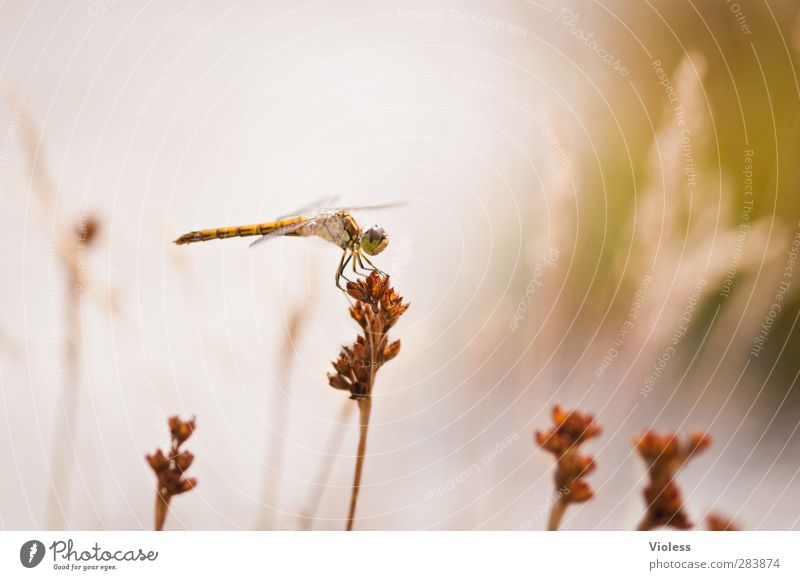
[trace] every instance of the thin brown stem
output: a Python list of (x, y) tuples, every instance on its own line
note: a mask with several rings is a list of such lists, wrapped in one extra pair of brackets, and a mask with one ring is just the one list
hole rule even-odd
[(167, 515), (169, 511), (169, 503), (170, 497), (160, 492), (156, 493), (155, 518), (155, 531), (163, 531), (163, 529)]
[(548, 531), (554, 531), (558, 530), (562, 519), (567, 507), (567, 503), (561, 497), (553, 506), (551, 510), (548, 525)]
[(649, 517), (644, 517), (641, 521), (637, 527), (637, 531), (649, 531), (655, 528), (654, 527), (653, 523)]
[(347, 531), (352, 531), (357, 501), (361, 483), (362, 472), (366, 448), (371, 409), (371, 397), (367, 396), (358, 399), (360, 432), (354, 478), (351, 496), (347, 525)]

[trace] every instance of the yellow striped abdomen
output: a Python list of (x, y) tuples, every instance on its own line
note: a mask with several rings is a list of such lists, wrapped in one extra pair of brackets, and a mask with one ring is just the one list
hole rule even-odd
[(295, 217), (273, 222), (269, 222), (240, 226), (216, 228), (194, 231), (184, 234), (173, 242), (180, 245), (217, 239), (224, 239), (234, 237), (242, 237), (268, 234), (279, 228), (297, 223), (305, 219), (300, 217)]

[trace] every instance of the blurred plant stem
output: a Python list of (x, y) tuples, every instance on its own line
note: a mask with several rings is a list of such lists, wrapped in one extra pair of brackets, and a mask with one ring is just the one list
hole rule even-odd
[(301, 529), (308, 530), (314, 521), (324, 492), (328, 485), (335, 460), (342, 445), (353, 408), (348, 400), (342, 402), (337, 420), (327, 438), (328, 444), (320, 461), (315, 479), (313, 488), (307, 507), (304, 511), (301, 522)]
[(556, 531), (560, 526), (561, 521), (568, 505), (566, 501), (561, 497), (553, 506), (550, 513), (548, 524), (548, 531)]
[(80, 401), (80, 362), (84, 337), (82, 319), (84, 291), (88, 283), (87, 267), (84, 252), (96, 239), (99, 223), (90, 215), (80, 215), (71, 227), (60, 228), (57, 223), (58, 188), (44, 164), (43, 138), (25, 104), (26, 94), (21, 90), (14, 98), (14, 109), (20, 116), (21, 138), (30, 176), (31, 189), (36, 201), (36, 207), (45, 225), (53, 235), (56, 253), (65, 270), (66, 294), (63, 319), (64, 330), (63, 349), (63, 375), (61, 383), (56, 386), (57, 403), (50, 449), (50, 490), (46, 511), (47, 529), (63, 529), (68, 526), (68, 505), (72, 491), (73, 467), (80, 460), (75, 451)]
[(47, 511), (47, 524), (50, 529), (63, 529), (68, 525), (67, 514), (67, 507), (71, 493), (72, 475), (72, 468), (75, 459), (74, 448), (74, 439), (79, 410), (79, 376), (80, 368), (79, 364), (82, 329), (80, 312), (81, 294), (74, 281), (74, 272), (68, 270), (67, 298), (64, 313), (64, 321), (66, 332), (64, 339), (63, 356), (65, 368), (63, 383), (58, 390), (60, 396), (53, 428), (51, 448), (51, 493), (48, 500)]
[[(295, 308), (290, 318), (286, 336), (281, 348), (278, 361), (277, 384), (280, 390), (272, 407), (272, 428), (266, 430), (265, 454), (264, 463), (265, 468), (261, 493), (261, 515), (258, 527), (263, 530), (274, 529), (274, 515), (278, 505), (282, 478), (282, 469), (284, 463), (289, 414), (289, 404), (291, 388), (291, 373), (295, 359), (295, 348), (311, 306), (313, 292), (309, 291), (307, 298)], [(314, 288), (314, 280), (311, 280), (310, 288)]]
[(155, 499), (156, 503), (155, 508), (155, 531), (163, 531), (163, 529), (169, 509), (169, 505), (171, 497), (162, 495), (158, 492)]

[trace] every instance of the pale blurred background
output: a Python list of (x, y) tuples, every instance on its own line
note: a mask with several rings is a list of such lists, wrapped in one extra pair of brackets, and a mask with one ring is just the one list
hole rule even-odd
[[(335, 193), (349, 206), (406, 198), (406, 207), (358, 214), (362, 225), (383, 224), (392, 241), (376, 262), (413, 306), (393, 331), (403, 352), (379, 373), (356, 529), (544, 529), (552, 487), (552, 459), (533, 444), (533, 430), (548, 427), (553, 403), (597, 414), (605, 434), (588, 448), (597, 455), (596, 500), (567, 512), (566, 529), (630, 529), (642, 515), (643, 464), (632, 452), (632, 439), (648, 426), (687, 433), (696, 427), (710, 431), (715, 444), (679, 476), (690, 514), (702, 529), (706, 514), (719, 511), (747, 529), (800, 529), (800, 398), (797, 393), (800, 297), (792, 243), (800, 230), (798, 7), (792, 2), (463, 1), (443, 3), (374, 1), (137, 3), (123, 0), (12, 2), (0, 6), (0, 272), (0, 464), (0, 528), (152, 529), (154, 481), (143, 455), (167, 444), (166, 417), (197, 415), (198, 430), (189, 442), (199, 487), (173, 501), (167, 529), (343, 529), (358, 433), (353, 403), (326, 383), (331, 359), (357, 334), (345, 298), (332, 286), (339, 251), (319, 241), (286, 238), (250, 250), (247, 239), (177, 247), (170, 241), (190, 229), (266, 221)], [(75, 245), (71, 231), (90, 217), (100, 225), (91, 243)]]

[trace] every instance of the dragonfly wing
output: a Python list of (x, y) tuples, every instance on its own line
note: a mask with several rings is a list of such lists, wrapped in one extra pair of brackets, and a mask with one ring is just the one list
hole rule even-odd
[(260, 237), (250, 244), (251, 247), (277, 237), (288, 235), (304, 226), (308, 225), (315, 221), (319, 216), (314, 216), (276, 229)]
[(305, 206), (294, 211), (278, 217), (278, 219), (282, 219), (294, 216), (307, 214), (313, 211), (316, 213), (323, 211), (327, 212), (328, 208), (329, 208), (340, 199), (341, 195), (337, 194), (332, 195), (317, 199), (313, 202)]
[(351, 206), (343, 208), (339, 208), (330, 211), (365, 211), (394, 208), (409, 205), (409, 200), (396, 200), (382, 203), (359, 206)]
[[(361, 206), (353, 206), (344, 208), (326, 209), (322, 211), (318, 211), (311, 216), (289, 225), (278, 228), (262, 236), (255, 241), (251, 243), (251, 247), (273, 238), (288, 235), (318, 220), (328, 218), (339, 212), (346, 211), (363, 211), (392, 208), (403, 206), (408, 204), (408, 200), (397, 200), (383, 203)], [(336, 200), (340, 196), (336, 195), (316, 202), (309, 207), (325, 205)], [(295, 214), (291, 214), (282, 218), (293, 217), (300, 214), (307, 213), (299, 209)]]

